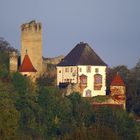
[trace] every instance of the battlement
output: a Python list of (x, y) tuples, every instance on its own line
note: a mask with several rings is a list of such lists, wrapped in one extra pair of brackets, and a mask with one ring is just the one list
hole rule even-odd
[(10, 53), (10, 57), (18, 57), (18, 53), (14, 51)]
[(42, 30), (42, 24), (40, 23), (38, 23), (34, 20), (30, 21), (29, 23), (25, 23), (21, 25), (21, 31), (24, 32), (38, 32)]

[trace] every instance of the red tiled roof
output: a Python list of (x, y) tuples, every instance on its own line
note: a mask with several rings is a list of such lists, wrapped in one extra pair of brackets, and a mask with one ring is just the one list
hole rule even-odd
[(28, 55), (26, 54), (20, 67), (19, 68), (19, 72), (37, 72), (37, 71), (32, 64), (30, 59)]
[(119, 74), (117, 73), (113, 79), (111, 83), (111, 86), (125, 86), (125, 84), (123, 80)]

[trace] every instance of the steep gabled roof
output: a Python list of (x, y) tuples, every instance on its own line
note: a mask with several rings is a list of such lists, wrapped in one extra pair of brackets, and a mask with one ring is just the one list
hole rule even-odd
[(26, 54), (20, 67), (19, 68), (19, 72), (37, 72), (33, 65), (32, 64), (30, 59), (28, 55)]
[(119, 74), (117, 73), (113, 79), (111, 83), (111, 86), (125, 86), (125, 84), (123, 80)]
[(76, 45), (71, 51), (58, 65), (59, 66), (70, 66), (83, 65), (87, 65), (102, 66), (106, 66), (106, 65), (101, 59), (93, 50), (87, 43), (80, 43)]

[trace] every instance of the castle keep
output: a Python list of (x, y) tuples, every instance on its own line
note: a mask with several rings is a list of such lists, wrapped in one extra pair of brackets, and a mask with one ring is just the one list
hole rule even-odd
[(42, 25), (41, 23), (37, 23), (34, 19), (33, 21), (21, 25), (21, 52), (20, 50), (21, 59), (19, 67), (18, 66), (19, 55), (15, 52), (11, 53), (10, 56), (9, 62), (10, 66), (9, 65), (10, 72), (14, 72), (18, 71), (25, 76), (29, 77), (31, 80), (36, 81), (34, 80), (42, 75), (46, 75), (47, 74), (48, 64), (56, 65), (64, 58), (62, 55), (57, 57), (51, 58), (46, 58), (42, 56)]
[(36, 23), (36, 21), (32, 20), (34, 21), (28, 22), (30, 23), (26, 23), (22, 25), (21, 26), (21, 65), (26, 54), (26, 52), (29, 57), (34, 68), (37, 70), (36, 75), (37, 77), (41, 75), (42, 71), (42, 27), (41, 23)]

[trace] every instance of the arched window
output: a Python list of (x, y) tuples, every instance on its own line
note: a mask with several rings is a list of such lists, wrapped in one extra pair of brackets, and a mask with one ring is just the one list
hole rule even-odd
[(102, 75), (98, 74), (97, 74), (95, 75), (94, 76), (94, 90), (101, 90), (102, 86)]
[(81, 75), (80, 78), (80, 86), (83, 87), (87, 87), (87, 76), (85, 75)]
[(86, 90), (86, 97), (91, 97), (91, 90), (87, 89), (89, 90)]

